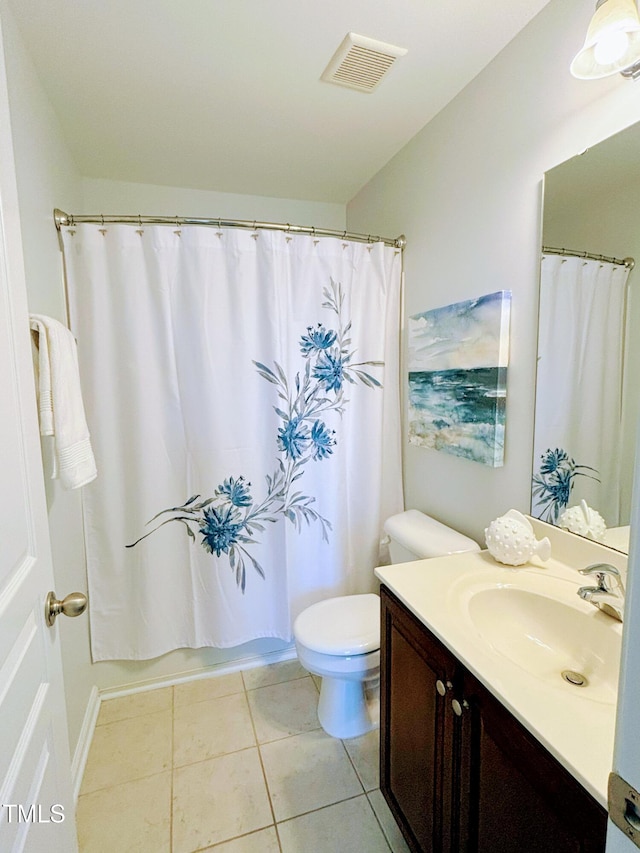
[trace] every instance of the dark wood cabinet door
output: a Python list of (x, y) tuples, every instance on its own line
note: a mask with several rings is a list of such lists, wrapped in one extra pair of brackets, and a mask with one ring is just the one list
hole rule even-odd
[(457, 850), (472, 853), (599, 853), (605, 849), (606, 812), (507, 710), (472, 675), (464, 673), (462, 695), (467, 705), (459, 719), (460, 792), (459, 835), (454, 843)]
[(412, 850), (434, 853), (450, 850), (452, 764), (453, 758), (452, 742), (451, 693), (455, 662), (451, 655), (398, 600), (383, 587), (381, 591), (382, 606), (381, 647), (381, 789)]
[(381, 789), (411, 849), (420, 853), (601, 853), (605, 850), (606, 812), (564, 768), (392, 593), (381, 587)]

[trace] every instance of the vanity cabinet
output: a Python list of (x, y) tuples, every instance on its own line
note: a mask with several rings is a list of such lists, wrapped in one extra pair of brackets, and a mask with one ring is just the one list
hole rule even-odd
[(605, 850), (606, 812), (562, 766), (386, 587), (381, 588), (381, 789), (411, 849), (428, 853), (543, 853), (594, 853)]

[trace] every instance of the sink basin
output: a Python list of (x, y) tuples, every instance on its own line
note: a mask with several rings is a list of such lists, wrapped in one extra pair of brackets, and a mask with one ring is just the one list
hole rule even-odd
[(524, 572), (511, 583), (484, 582), (468, 585), (462, 592), (461, 599), (469, 621), (481, 639), (495, 651), (537, 678), (556, 688), (573, 692), (591, 700), (612, 704), (616, 703), (621, 640), (619, 623), (579, 599), (576, 593), (578, 585), (551, 578), (528, 577)]
[[(617, 698), (617, 687), (623, 625), (577, 596), (579, 587), (590, 582), (578, 573), (577, 568), (610, 559), (624, 574), (626, 558), (602, 550), (602, 546), (533, 519), (540, 526), (539, 538), (548, 532), (557, 555), (544, 563), (536, 558), (521, 567), (501, 566), (486, 550), (378, 568), (375, 573), (388, 588), (498, 701), (602, 804), (606, 808), (608, 780), (612, 764)], [(568, 671), (576, 673), (583, 687), (566, 682), (561, 674)], [(463, 691), (468, 686), (463, 679), (462, 692), (451, 699), (473, 699)]]

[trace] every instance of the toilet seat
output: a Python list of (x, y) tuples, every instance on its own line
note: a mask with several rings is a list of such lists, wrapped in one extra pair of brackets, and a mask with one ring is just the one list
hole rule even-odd
[(297, 617), (294, 624), (294, 634), (298, 642), (308, 649), (322, 654), (341, 656), (366, 654), (380, 649), (380, 600), (377, 594), (365, 594), (344, 596), (327, 599), (310, 606)]

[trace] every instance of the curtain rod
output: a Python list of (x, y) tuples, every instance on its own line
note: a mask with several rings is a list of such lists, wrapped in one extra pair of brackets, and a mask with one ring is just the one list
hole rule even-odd
[(619, 259), (602, 255), (589, 253), (585, 251), (580, 251), (542, 246), (542, 252), (548, 254), (566, 255), (572, 257), (576, 257), (610, 263), (627, 267), (631, 271), (635, 265), (635, 260), (631, 257), (627, 257), (623, 259)]
[(81, 223), (106, 224), (127, 224), (142, 225), (146, 224), (195, 225), (218, 227), (233, 227), (254, 230), (259, 229), (284, 231), (288, 233), (307, 234), (314, 236), (327, 236), (336, 237), (346, 240), (370, 243), (383, 242), (387, 245), (403, 250), (406, 245), (406, 238), (403, 234), (396, 238), (391, 238), (306, 226), (248, 220), (231, 220), (219, 218), (207, 218), (127, 215), (123, 216), (107, 215), (80, 215), (68, 214), (56, 208), (54, 212), (54, 221), (58, 231), (64, 226), (71, 226)]

